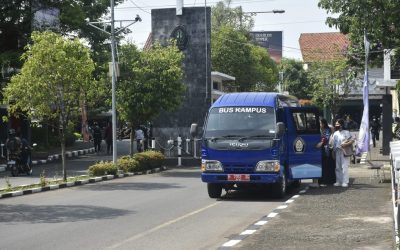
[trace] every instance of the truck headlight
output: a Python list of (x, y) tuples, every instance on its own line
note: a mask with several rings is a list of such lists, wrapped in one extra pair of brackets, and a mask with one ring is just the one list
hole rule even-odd
[(218, 172), (222, 172), (223, 170), (221, 162), (220, 162), (216, 160), (202, 160), (201, 169), (203, 171)]
[(280, 165), (279, 161), (275, 161), (266, 160), (262, 161), (259, 161), (256, 166), (255, 171), (258, 172), (278, 172), (280, 169)]

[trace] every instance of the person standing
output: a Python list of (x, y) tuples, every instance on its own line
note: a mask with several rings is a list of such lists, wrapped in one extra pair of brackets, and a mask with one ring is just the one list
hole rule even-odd
[(335, 124), (335, 131), (333, 135), (333, 148), (335, 157), (336, 165), (335, 171), (336, 179), (334, 186), (348, 187), (349, 179), (348, 169), (350, 162), (350, 156), (345, 156), (344, 154), (343, 147), (352, 145), (353, 141), (351, 138), (351, 135), (349, 131), (344, 129), (344, 119), (338, 119)]
[(94, 122), (93, 133), (93, 138), (94, 142), (95, 152), (100, 152), (101, 148), (102, 135), (101, 130), (97, 122)]
[(371, 124), (370, 123), (371, 128), (371, 134), (373, 143), (373, 147), (376, 147), (376, 141), (379, 141), (379, 134), (381, 126), (379, 122), (374, 115)]
[(398, 141), (400, 138), (400, 119), (399, 117), (395, 117), (395, 127), (393, 133), (393, 138), (397, 139)]
[(110, 121), (109, 121), (105, 130), (104, 136), (105, 142), (106, 140), (107, 150), (107, 154), (110, 154), (112, 151), (112, 126)]
[(135, 129), (135, 136), (137, 144), (137, 151), (139, 152), (143, 152), (143, 148), (144, 134), (143, 130), (139, 127), (138, 127), (136, 131)]
[(319, 184), (322, 185), (330, 185), (334, 184), (335, 180), (335, 161), (332, 156), (331, 150), (329, 147), (329, 140), (332, 134), (332, 131), (328, 124), (326, 119), (322, 118), (320, 121), (321, 139), (320, 143), (318, 143), (317, 147), (321, 149), (322, 176), (319, 180)]

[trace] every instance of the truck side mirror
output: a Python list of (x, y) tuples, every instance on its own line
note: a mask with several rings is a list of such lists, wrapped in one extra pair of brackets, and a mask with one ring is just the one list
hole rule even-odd
[(199, 131), (198, 130), (198, 124), (194, 123), (192, 125), (191, 123), (190, 132), (191, 136), (194, 138), (198, 135)]
[(284, 123), (282, 122), (278, 122), (277, 125), (277, 137), (278, 137), (282, 136), (285, 132), (286, 128)]

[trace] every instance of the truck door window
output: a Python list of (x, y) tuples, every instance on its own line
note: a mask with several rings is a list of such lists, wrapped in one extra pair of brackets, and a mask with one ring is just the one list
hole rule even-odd
[(315, 113), (309, 112), (293, 112), (292, 114), (297, 133), (318, 133), (319, 131), (319, 126), (317, 116)]

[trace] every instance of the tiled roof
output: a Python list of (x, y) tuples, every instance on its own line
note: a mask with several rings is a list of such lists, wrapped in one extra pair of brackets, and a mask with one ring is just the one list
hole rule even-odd
[(147, 39), (143, 48), (143, 50), (147, 50), (151, 48), (152, 44), (152, 33), (149, 33), (149, 35)]
[(330, 61), (344, 58), (344, 54), (349, 44), (348, 38), (343, 34), (339, 32), (332, 32), (328, 33), (301, 33), (299, 40), (300, 48), (302, 53), (303, 61), (307, 62)]

